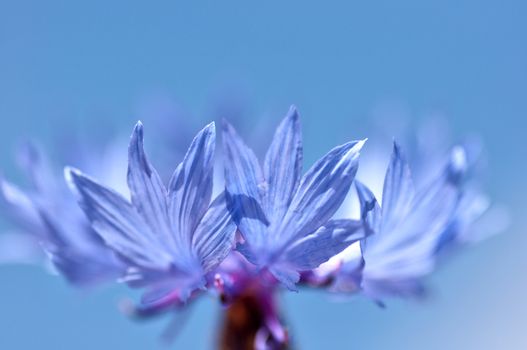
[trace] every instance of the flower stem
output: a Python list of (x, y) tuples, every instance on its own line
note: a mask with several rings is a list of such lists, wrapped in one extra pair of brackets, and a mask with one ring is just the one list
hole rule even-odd
[(277, 310), (275, 299), (275, 293), (263, 292), (256, 290), (249, 290), (237, 296), (227, 307), (222, 317), (222, 328), (219, 337), (219, 350), (291, 350), (287, 332), (282, 325)]

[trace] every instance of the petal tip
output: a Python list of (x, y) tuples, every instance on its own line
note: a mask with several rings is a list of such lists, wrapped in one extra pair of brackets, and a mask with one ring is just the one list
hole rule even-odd
[(82, 175), (82, 172), (78, 169), (74, 167), (70, 166), (65, 166), (64, 169), (64, 175), (66, 179), (66, 180), (70, 180), (74, 178), (74, 177), (78, 177)]
[(134, 128), (134, 132), (142, 132), (144, 127), (143, 122), (140, 120), (138, 120), (135, 125)]
[(299, 119), (298, 107), (297, 109), (296, 105), (292, 104), (289, 109), (287, 116), (294, 119), (295, 120)]

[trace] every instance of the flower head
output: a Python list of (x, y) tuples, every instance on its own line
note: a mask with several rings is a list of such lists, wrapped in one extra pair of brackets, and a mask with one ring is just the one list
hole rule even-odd
[(260, 268), (266, 268), (280, 281), (292, 290), (300, 277), (299, 272), (315, 268), (357, 240), (365, 236), (360, 222), (352, 220), (332, 220), (333, 215), (343, 201), (352, 183), (358, 167), (359, 152), (365, 141), (355, 141), (336, 147), (318, 161), (302, 177), (302, 144), (299, 117), (296, 110), (293, 106), (278, 128), (261, 167), (254, 153), (245, 144), (228, 123), (224, 123), (225, 177), (227, 204), (243, 238), (243, 242), (238, 244), (237, 249), (252, 263)]
[(365, 294), (375, 299), (391, 295), (416, 295), (422, 292), (421, 279), (433, 270), (436, 260), (437, 245), (445, 231), (455, 216), (461, 197), (461, 179), (466, 169), (466, 159), (462, 148), (455, 148), (447, 165), (439, 176), (420, 190), (416, 192), (409, 166), (399, 146), (395, 143), (384, 181), (382, 208), (369, 188), (357, 181), (356, 186), (361, 206), (361, 215), (366, 230), (373, 233), (361, 242), (362, 266), (355, 271), (360, 274), (360, 286)]
[(214, 151), (215, 147), (215, 128), (213, 122), (204, 128), (194, 139), (183, 160), (176, 169), (167, 187), (162, 182), (157, 172), (149, 162), (143, 148), (143, 126), (139, 121), (133, 131), (129, 147), (128, 185), (131, 195), (129, 200), (74, 169), (67, 170), (70, 183), (79, 196), (81, 206), (95, 230), (109, 247), (115, 251), (128, 266), (127, 274), (122, 279), (134, 287), (147, 287), (140, 306), (150, 310), (165, 309), (175, 303), (184, 302), (198, 289), (206, 286), (206, 277), (226, 256), (232, 250), (235, 227), (224, 204), (225, 196), (221, 195), (211, 202)]
[[(32, 261), (42, 261), (41, 253), (43, 248), (48, 255), (54, 267), (72, 284), (78, 286), (91, 286), (114, 279), (121, 273), (124, 267), (112, 251), (105, 246), (100, 238), (95, 235), (84, 214), (76, 204), (75, 199), (68, 190), (63, 181), (63, 177), (56, 174), (52, 171), (52, 166), (48, 163), (39, 149), (32, 145), (29, 145), (22, 150), (21, 157), (23, 167), (30, 180), (31, 188), (24, 190), (4, 179), (0, 179), (0, 200), (4, 213), (14, 224), (17, 231), (11, 235), (3, 234), (2, 237), (6, 237), (6, 250), (13, 254), (14, 250), (19, 259), (23, 257)], [(28, 256), (24, 252), (28, 252), (32, 255)], [(99, 159), (100, 163), (105, 161)]]

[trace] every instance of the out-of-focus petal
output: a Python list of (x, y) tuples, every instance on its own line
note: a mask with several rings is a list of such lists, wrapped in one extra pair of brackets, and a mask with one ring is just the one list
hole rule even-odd
[(10, 220), (25, 231), (32, 232), (32, 233), (37, 232), (44, 234), (45, 232), (39, 213), (33, 202), (29, 197), (29, 196), (16, 186), (5, 180), (0, 177), (0, 206), (5, 213), (8, 214)]
[(42, 251), (39, 241), (33, 236), (25, 234), (22, 232), (9, 232), (0, 234), (0, 264), (34, 264), (41, 263), (45, 257)]
[(119, 194), (101, 185), (74, 169), (67, 169), (66, 172), (69, 182), (80, 197), (80, 203), (96, 231), (112, 249), (134, 264), (148, 268), (166, 270), (171, 266), (171, 256), (166, 254), (162, 244), (159, 239), (146, 224), (143, 219), (137, 212), (134, 207)]
[(442, 234), (448, 226), (456, 209), (460, 198), (459, 189), (456, 184), (452, 182), (451, 170), (452, 164), (447, 164), (442, 175), (428, 186), (418, 193), (415, 197), (409, 214), (402, 218), (399, 224), (390, 231), (385, 231), (375, 240), (374, 234), (366, 240), (366, 248), (363, 252), (365, 263), (364, 275), (371, 279), (385, 278), (399, 280), (419, 278), (431, 272), (434, 267), (436, 258), (435, 254), (437, 245)]
[(370, 189), (360, 182), (356, 180), (355, 184), (360, 204), (360, 214), (362, 220), (366, 226), (366, 230), (370, 233), (380, 234), (380, 228), (382, 217), (381, 209), (374, 195)]
[(364, 294), (378, 302), (380, 306), (384, 305), (381, 300), (387, 296), (394, 297), (408, 298), (421, 299), (427, 295), (427, 291), (421, 280), (411, 279), (392, 279), (394, 280), (386, 279), (378, 280), (372, 279), (362, 280), (361, 288), (362, 288)]
[(273, 276), (279, 281), (288, 289), (292, 291), (298, 291), (296, 284), (300, 279), (300, 273), (293, 268), (284, 264), (285, 265), (275, 265), (269, 269)]
[(413, 182), (407, 161), (399, 145), (394, 141), (393, 150), (387, 172), (386, 173), (383, 189), (382, 210), (382, 228), (384, 232), (389, 231), (395, 227), (406, 215), (410, 209), (415, 194)]

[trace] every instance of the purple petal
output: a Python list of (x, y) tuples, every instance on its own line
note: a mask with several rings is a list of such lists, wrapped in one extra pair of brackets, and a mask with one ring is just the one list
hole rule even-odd
[(275, 265), (269, 269), (272, 275), (288, 289), (291, 291), (298, 291), (296, 284), (300, 279), (300, 273), (294, 269), (286, 265)]
[(288, 114), (278, 127), (266, 156), (263, 169), (265, 178), (268, 184), (268, 190), (265, 199), (265, 206), (268, 217), (274, 220), (281, 220), (286, 212), (302, 175), (302, 141), (299, 117), (296, 109), (293, 105), (289, 111)]
[(232, 220), (229, 212), (226, 207), (225, 198), (225, 194), (221, 193), (212, 203), (199, 224), (192, 238), (192, 245), (201, 261), (204, 272), (210, 271), (223, 261), (233, 248), (236, 230), (236, 226)]
[(8, 215), (9, 219), (15, 224), (20, 227), (25, 231), (33, 233), (45, 234), (45, 230), (37, 208), (35, 206), (29, 195), (13, 184), (1, 178), (0, 179), (0, 205), (4, 213)]
[(143, 127), (141, 122), (137, 122), (132, 134), (129, 149), (128, 183), (131, 194), (132, 203), (154, 234), (158, 235), (165, 244), (174, 247), (174, 240), (171, 233), (168, 217), (167, 206), (167, 192), (158, 174), (149, 162), (144, 151), (143, 144)]
[(39, 242), (36, 238), (23, 232), (8, 232), (0, 234), (0, 264), (35, 264), (42, 263), (45, 257)]
[(223, 123), (223, 142), (225, 154), (225, 168), (226, 198), (228, 207), (232, 217), (247, 242), (254, 247), (261, 247), (265, 244), (268, 221), (262, 207), (262, 198), (265, 193), (265, 182), (259, 165), (257, 159), (252, 150), (247, 147), (232, 127), (226, 122)]
[(101, 185), (84, 175), (80, 171), (67, 168), (66, 172), (69, 182), (80, 196), (80, 204), (96, 231), (110, 247), (129, 262), (142, 267), (161, 270), (167, 270), (171, 265), (171, 256), (164, 251), (165, 242), (161, 242), (158, 238), (146, 224), (144, 220), (130, 203), (120, 195), (112, 190)]
[(373, 233), (380, 234), (380, 226), (382, 218), (381, 209), (374, 195), (370, 189), (360, 182), (356, 180), (355, 183), (356, 188), (360, 204), (360, 208), (361, 218), (366, 226), (367, 231)]
[(372, 278), (387, 277), (394, 279), (400, 279), (419, 278), (431, 272), (435, 264), (435, 257), (436, 248), (442, 233), (446, 230), (454, 214), (460, 199), (460, 191), (456, 184), (452, 182), (449, 163), (441, 176), (416, 195), (408, 214), (400, 219), (399, 225), (386, 232), (383, 226), (382, 238), (374, 235), (366, 239), (366, 249), (363, 254), (366, 263), (364, 273)]
[(169, 211), (173, 229), (179, 236), (178, 244), (189, 248), (193, 233), (207, 209), (210, 203), (212, 188), (213, 167), (215, 144), (215, 127), (213, 122), (198, 133), (191, 144), (183, 160), (174, 173), (169, 185)]
[(298, 189), (293, 198), (289, 209), (279, 229), (271, 231), (282, 245), (286, 245), (290, 242), (301, 238), (315, 231), (332, 217), (345, 198), (353, 181), (358, 168), (359, 152), (365, 141), (354, 141), (335, 148), (312, 166), (302, 179)]
[(363, 228), (362, 222), (353, 220), (340, 219), (342, 220), (331, 220), (313, 234), (310, 235), (299, 241), (286, 251), (285, 260), (299, 270), (307, 270), (316, 268), (320, 265), (339, 253), (356, 241), (365, 237), (365, 232)]
[(414, 198), (414, 187), (409, 167), (405, 157), (398, 144), (394, 142), (393, 150), (387, 172), (386, 173), (383, 189), (382, 208), (383, 230), (390, 230), (397, 225), (402, 218), (404, 218), (410, 209), (410, 206)]

